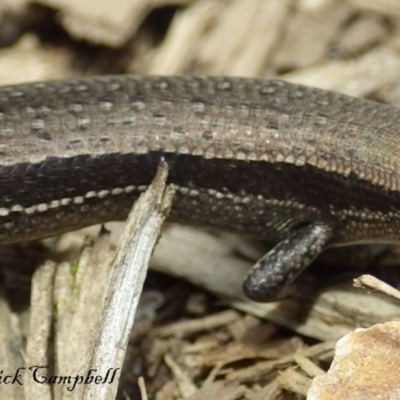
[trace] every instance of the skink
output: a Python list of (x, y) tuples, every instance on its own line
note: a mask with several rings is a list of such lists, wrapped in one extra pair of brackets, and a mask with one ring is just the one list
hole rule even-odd
[(391, 106), (276, 80), (264, 80), (218, 77), (141, 77), (125, 75), (96, 77), (0, 87), (0, 243), (14, 242), (45, 237), (97, 223), (125, 218), (134, 200), (151, 182), (161, 157), (170, 165), (169, 182), (177, 187), (170, 219), (193, 224), (212, 226), (274, 241), (278, 244), (254, 266), (244, 284), (245, 293), (254, 300), (268, 301), (285, 296), (296, 275), (327, 247), (357, 243), (400, 242), (400, 110)]

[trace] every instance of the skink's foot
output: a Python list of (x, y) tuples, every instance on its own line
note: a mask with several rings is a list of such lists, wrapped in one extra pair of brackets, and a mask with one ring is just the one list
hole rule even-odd
[(286, 239), (280, 242), (255, 264), (251, 270), (243, 285), (244, 293), (251, 299), (260, 302), (266, 302), (275, 301), (286, 297), (293, 292), (294, 287), (293, 282), (296, 278), (324, 249), (332, 237), (332, 231), (330, 227), (322, 223), (311, 223), (301, 227), (295, 231)]

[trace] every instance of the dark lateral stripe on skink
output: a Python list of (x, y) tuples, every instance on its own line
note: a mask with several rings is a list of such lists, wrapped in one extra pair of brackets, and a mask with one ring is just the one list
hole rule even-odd
[[(0, 210), (0, 225), (11, 221), (21, 214), (22, 218), (36, 218), (56, 216), (63, 208), (74, 207), (77, 218), (74, 224), (77, 228), (89, 224), (102, 222), (106, 219), (123, 219), (127, 215), (133, 198), (146, 189), (154, 174), (160, 158), (164, 156), (170, 165), (170, 179), (179, 189), (180, 196), (187, 198), (186, 205), (176, 204), (172, 213), (176, 219), (199, 225), (207, 225), (211, 214), (221, 229), (235, 228), (239, 232), (274, 240), (284, 237), (289, 230), (283, 226), (279, 232), (270, 232), (269, 226), (276, 223), (270, 214), (263, 210), (275, 206), (287, 210), (287, 214), (299, 213), (296, 217), (292, 215), (290, 225), (315, 218), (333, 220), (338, 230), (337, 241), (342, 237), (351, 236), (353, 242), (362, 241), (366, 232), (356, 227), (360, 234), (347, 232), (355, 227), (347, 225), (348, 220), (387, 225), (387, 241), (395, 241), (399, 232), (389, 232), (390, 220), (398, 216), (394, 208), (400, 209), (400, 193), (388, 192), (365, 181), (319, 170), (311, 166), (298, 167), (283, 163), (251, 162), (234, 160), (206, 159), (198, 156), (153, 153), (145, 155), (115, 154), (92, 158), (88, 156), (78, 156), (73, 159), (52, 159), (42, 164), (19, 166), (17, 174), (12, 166), (0, 168), (0, 175), (14, 178), (2, 181), (2, 192), (15, 193), (14, 197), (4, 198)], [(106, 203), (115, 202), (118, 208), (108, 205), (106, 211), (95, 215), (88, 210), (88, 205)], [(35, 227), (39, 233), (47, 229), (45, 225)], [(118, 206), (119, 198), (127, 198), (122, 203), (124, 207)], [(290, 218), (281, 210), (282, 220)], [(197, 192), (200, 188), (205, 189), (200, 197)], [(84, 215), (90, 213), (90, 221), (86, 221)], [(211, 208), (218, 203), (219, 207), (212, 212)]]

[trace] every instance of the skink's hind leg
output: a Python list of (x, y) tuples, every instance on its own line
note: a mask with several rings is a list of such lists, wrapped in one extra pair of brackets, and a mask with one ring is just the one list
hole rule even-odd
[(293, 282), (296, 278), (324, 249), (332, 237), (332, 231), (330, 227), (321, 223), (311, 223), (297, 229), (287, 238), (279, 243), (257, 262), (250, 272), (243, 285), (243, 289), (245, 293), (250, 299), (261, 302), (269, 302), (284, 298), (290, 294), (293, 290)]

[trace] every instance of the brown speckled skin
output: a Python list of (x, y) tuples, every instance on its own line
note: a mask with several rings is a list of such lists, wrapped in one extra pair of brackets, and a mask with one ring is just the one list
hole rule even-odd
[(190, 223), (213, 226), (279, 241), (299, 226), (317, 221), (333, 230), (331, 244), (380, 241), (391, 242), (400, 240), (399, 218), (400, 202), (400, 110), (383, 104), (279, 81), (215, 77), (159, 77), (105, 76), (84, 79), (0, 87), (0, 242), (11, 242), (48, 236), (96, 223), (125, 217), (134, 199), (153, 178), (160, 157), (165, 157), (170, 167), (169, 181), (177, 185), (178, 189), (171, 215), (173, 219)]

